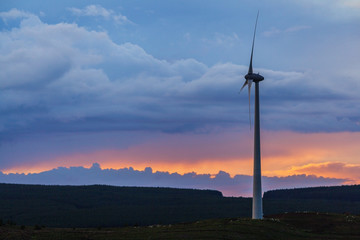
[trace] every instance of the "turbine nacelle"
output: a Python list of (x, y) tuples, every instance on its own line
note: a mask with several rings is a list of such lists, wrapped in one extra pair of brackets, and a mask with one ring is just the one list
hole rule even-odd
[(253, 73), (249, 73), (243, 77), (248, 81), (251, 80), (254, 82), (259, 82), (265, 79), (264, 78), (262, 75)]

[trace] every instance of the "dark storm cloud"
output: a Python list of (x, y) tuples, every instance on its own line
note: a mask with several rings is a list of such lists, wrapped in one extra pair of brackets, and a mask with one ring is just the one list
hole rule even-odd
[[(130, 43), (117, 44), (111, 40), (107, 33), (88, 30), (75, 24), (60, 23), (56, 24), (44, 24), (37, 16), (17, 10), (12, 10), (12, 16), (22, 19), (19, 27), (0, 32), (1, 45), (0, 50), (0, 98), (0, 129), (3, 140), (22, 132), (66, 132), (124, 130), (148, 130), (170, 132), (195, 131), (206, 126), (234, 126), (240, 124), (246, 128), (248, 124), (248, 113), (247, 92), (238, 93), (248, 67), (229, 63), (220, 63), (209, 67), (195, 59), (182, 59), (170, 62), (153, 57), (138, 45)], [(263, 127), (267, 129), (275, 129), (305, 131), (358, 131), (359, 108), (357, 95), (347, 93), (344, 89), (340, 90), (330, 83), (322, 84), (331, 76), (312, 72), (284, 72), (264, 69), (260, 71), (266, 78), (261, 87)], [(3, 12), (1, 16), (8, 16), (10, 12)]]
[[(189, 173), (183, 174), (164, 172), (153, 172), (150, 167), (146, 168), (142, 171), (136, 170), (130, 167), (117, 170), (111, 169), (101, 169), (99, 164), (94, 163), (91, 168), (77, 167), (72, 167), (68, 168), (60, 167), (49, 171), (32, 174), (4, 174), (0, 172), (0, 182), (7, 183), (38, 184), (77, 185), (102, 184), (120, 186), (143, 186), (206, 189), (215, 189), (221, 191), (226, 196), (250, 196), (252, 192), (251, 183), (253, 177), (246, 175), (238, 175), (231, 177), (227, 172), (219, 171), (217, 175)], [(263, 177), (264, 187), (263, 191), (280, 188), (308, 187), (315, 186), (321, 186), (338, 185), (344, 183), (346, 179), (329, 178), (301, 175), (294, 175), (286, 177)]]

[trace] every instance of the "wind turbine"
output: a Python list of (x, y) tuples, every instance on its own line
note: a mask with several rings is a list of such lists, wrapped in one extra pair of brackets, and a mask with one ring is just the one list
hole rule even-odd
[(248, 72), (244, 77), (246, 80), (240, 91), (247, 85), (248, 86), (249, 104), (249, 111), (250, 125), (251, 127), (250, 106), (250, 100), (251, 86), (254, 81), (255, 85), (255, 105), (254, 138), (254, 158), (253, 181), (253, 195), (252, 218), (255, 219), (263, 219), (262, 200), (261, 173), (261, 165), (260, 142), (260, 126), (259, 95), (259, 82), (265, 79), (259, 74), (253, 73), (252, 63), (256, 31), (257, 24), (259, 13), (258, 11), (257, 15), (254, 32), (253, 38), (251, 55), (249, 68)]

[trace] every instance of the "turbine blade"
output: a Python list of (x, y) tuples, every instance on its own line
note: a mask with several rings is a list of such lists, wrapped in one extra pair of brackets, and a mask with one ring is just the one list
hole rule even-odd
[(253, 39), (252, 47), (251, 56), (250, 63), (249, 67), (248, 74), (252, 74), (253, 72), (252, 62), (253, 58), (253, 54), (255, 39), (257, 25), (259, 13), (259, 11), (258, 11), (256, 20), (254, 32)]
[(253, 81), (252, 80), (248, 80), (248, 88), (249, 102), (249, 116), (250, 130), (251, 128), (251, 106), (250, 101), (251, 97), (250, 99), (251, 91), (251, 86)]
[(240, 90), (241, 92), (243, 88), (248, 84), (248, 80), (247, 79), (241, 88)]

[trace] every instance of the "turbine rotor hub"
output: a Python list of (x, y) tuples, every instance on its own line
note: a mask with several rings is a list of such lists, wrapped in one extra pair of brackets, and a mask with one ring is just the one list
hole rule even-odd
[(254, 82), (259, 82), (265, 79), (264, 78), (262, 75), (259, 74), (249, 73), (243, 77), (247, 80), (252, 80)]

